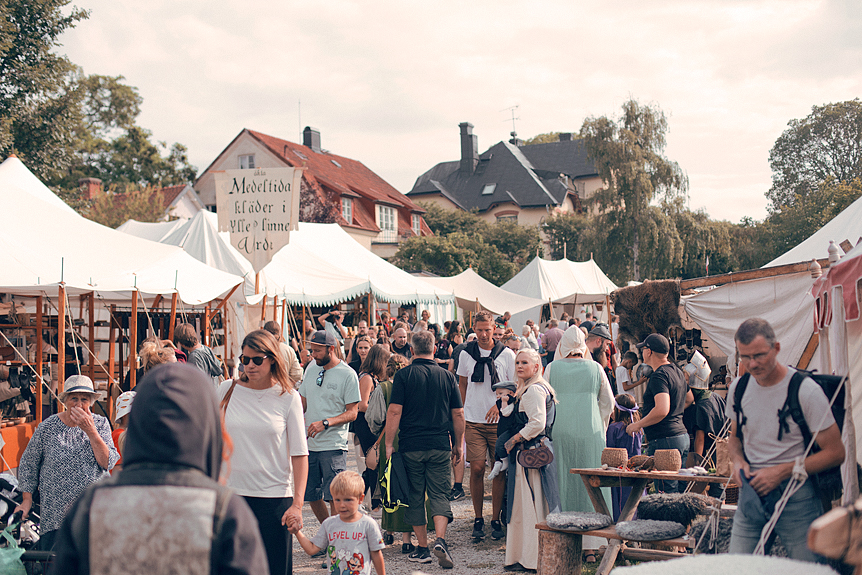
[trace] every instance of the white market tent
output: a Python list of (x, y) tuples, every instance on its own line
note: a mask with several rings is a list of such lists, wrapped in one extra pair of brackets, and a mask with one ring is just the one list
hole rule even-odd
[(798, 245), (762, 267), (769, 267), (819, 259), (825, 257), (827, 248), (831, 239), (838, 245), (846, 240), (850, 242), (851, 246), (855, 246), (862, 237), (862, 196), (816, 232)]
[[(371, 292), (377, 299), (399, 304), (452, 304), (455, 300), (449, 291), (433, 286), (399, 269), (366, 249), (336, 224), (318, 224), (301, 222), (297, 231), (291, 233), (289, 244), (281, 249), (260, 273), (260, 287), (269, 297), (276, 296), (294, 305), (329, 305), (354, 299)], [(218, 232), (216, 215), (202, 210), (191, 220), (151, 224), (132, 221), (127, 222), (118, 229), (129, 234), (156, 239), (161, 242), (179, 246), (199, 260), (220, 269), (230, 269), (246, 278), (246, 296), (254, 295), (254, 276), (250, 263), (230, 244), (227, 232)]]
[(426, 282), (454, 295), (459, 308), (471, 311), (478, 311), (477, 306), (495, 314), (501, 314), (508, 310), (512, 315), (511, 325), (518, 327), (531, 318), (537, 321), (540, 319), (542, 306), (547, 304), (547, 300), (542, 300), (516, 294), (496, 286), (476, 273), (471, 267), (452, 277), (429, 277), (423, 278)]
[(4, 232), (0, 238), (0, 291), (25, 295), (37, 295), (65, 284), (68, 293), (84, 293), (94, 291), (102, 298), (129, 300), (134, 290), (151, 295), (169, 295), (177, 292), (184, 303), (191, 305), (206, 303), (229, 292), (240, 283), (241, 278), (205, 265), (186, 254), (183, 250), (123, 234), (82, 217), (64, 203), (45, 186), (16, 157), (9, 157), (0, 167), (0, 204), (4, 209)]
[(582, 304), (606, 302), (611, 292), (617, 289), (616, 285), (610, 280), (592, 259), (584, 262), (574, 262), (567, 259), (552, 261), (536, 257), (515, 276), (501, 287), (505, 290), (528, 297), (556, 304)]

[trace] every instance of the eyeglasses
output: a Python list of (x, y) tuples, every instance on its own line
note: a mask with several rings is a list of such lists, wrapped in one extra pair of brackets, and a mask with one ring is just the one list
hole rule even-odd
[(746, 355), (740, 355), (739, 357), (740, 361), (748, 363), (752, 361), (756, 361), (758, 362), (763, 361), (769, 354), (772, 351), (768, 352), (756, 354), (750, 356)]
[(326, 370), (325, 369), (321, 369), (319, 373), (317, 378), (316, 383), (318, 387), (322, 386), (322, 385), (325, 375)]
[(270, 358), (267, 356), (250, 357), (242, 355), (240, 358), (242, 365), (248, 365), (251, 361), (257, 366), (261, 366), (264, 360)]

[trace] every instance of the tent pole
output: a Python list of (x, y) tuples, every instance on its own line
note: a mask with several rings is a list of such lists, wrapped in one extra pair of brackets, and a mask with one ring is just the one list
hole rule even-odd
[[(41, 379), (43, 375), (43, 308), (42, 297), (40, 294), (37, 298), (36, 327), (37, 334), (36, 353), (36, 367), (41, 383)], [(37, 385), (36, 402), (36, 424), (41, 424), (43, 416), (42, 393), (42, 384)]]
[(89, 329), (88, 333), (90, 349), (89, 352), (89, 377), (94, 381), (95, 372), (94, 374), (95, 366), (95, 346), (94, 342), (95, 338), (94, 313), (94, 292), (90, 291), (88, 298), (88, 304), (89, 310), (88, 319), (89, 323), (88, 327)]
[(605, 301), (605, 305), (607, 317), (607, 322), (609, 326), (611, 324), (611, 320), (610, 303), (609, 295), (606, 295)]
[(300, 329), (300, 333), (299, 335), (301, 343), (301, 349), (304, 351), (306, 347), (305, 338), (306, 337), (304, 331), (305, 330), (306, 312), (305, 306), (303, 303), (302, 308), (302, 325)]
[(130, 389), (134, 389), (136, 385), (137, 336), (138, 295), (138, 291), (136, 288), (133, 292), (132, 308), (129, 325), (129, 351), (128, 362), (130, 373)]
[(281, 323), (282, 331), (284, 331), (285, 327), (288, 327), (288, 334), (289, 332), (289, 326), (286, 326), (286, 300), (283, 300), (282, 302), (281, 319)]
[(174, 333), (176, 321), (176, 317), (178, 298), (178, 292), (175, 291), (172, 295), (171, 308), (170, 318), (169, 333), (169, 338), (172, 342), (174, 338)]
[(208, 347), (210, 347), (210, 304), (209, 302), (205, 305), (204, 314), (204, 321), (203, 340), (203, 344)]
[[(116, 305), (111, 305), (110, 310), (108, 347), (108, 378), (109, 382), (113, 382), (113, 376), (116, 365), (114, 352), (115, 340), (114, 330), (116, 322), (115, 317), (116, 309)], [(108, 395), (109, 399), (108, 406), (108, 412), (113, 422), (114, 409), (113, 394), (113, 386), (109, 384), (109, 391)]]
[(272, 321), (277, 321), (277, 314), (279, 302), (278, 301), (278, 296), (274, 296), (273, 305)]
[(265, 321), (267, 304), (267, 298), (265, 294), (262, 300), (261, 305), (262, 305), (260, 321), (261, 323), (260, 327), (262, 327), (262, 325)]
[(369, 289), (368, 296), (367, 322), (370, 329), (374, 324), (373, 304), (372, 299), (372, 291)]
[(260, 292), (260, 283), (259, 272), (256, 272), (255, 277), (255, 294), (259, 294)]
[[(66, 293), (65, 286), (62, 282), (58, 288), (58, 295), (59, 299), (58, 306), (58, 329), (57, 342), (58, 366), (58, 387), (57, 391), (58, 397), (64, 389), (65, 373), (65, 324), (66, 302)], [(60, 411), (64, 411), (64, 405), (58, 400), (58, 407)]]

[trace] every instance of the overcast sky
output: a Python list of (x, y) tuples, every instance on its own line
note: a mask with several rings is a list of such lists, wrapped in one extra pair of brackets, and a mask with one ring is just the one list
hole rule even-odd
[(764, 218), (771, 177), (767, 154), (789, 120), (806, 116), (814, 105), (862, 97), (862, 4), (857, 0), (776, 0), (530, 1), (488, 0), (243, 2), (219, 0), (74, 0), (92, 15), (62, 37), (61, 49), (88, 74), (124, 75), (144, 99), (139, 123), (158, 140), (185, 144), (198, 171), (205, 169), (244, 127), (298, 142), (302, 126), (311, 125), (321, 130), (322, 147), (336, 154), (360, 160), (402, 192), (408, 192), (417, 176), (438, 162), (459, 158), (458, 123), (468, 121), (474, 124), (481, 152), (509, 136), (512, 127), (510, 107), (517, 105), (515, 129), (523, 139), (548, 131), (578, 131), (587, 116), (616, 115), (628, 97), (660, 106), (669, 118), (667, 157), (678, 162), (690, 177), (690, 208), (704, 208), (715, 219)]

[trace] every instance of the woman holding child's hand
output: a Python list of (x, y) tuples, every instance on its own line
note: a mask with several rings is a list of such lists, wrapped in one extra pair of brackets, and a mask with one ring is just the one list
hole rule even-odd
[(272, 575), (282, 575), (292, 572), (292, 539), (289, 534), (302, 528), (302, 509), (308, 472), (308, 453), (301, 399), (288, 375), (287, 366), (275, 337), (267, 331), (257, 330), (248, 334), (243, 342), (241, 359), (245, 371), (239, 379), (222, 382), (218, 391), (224, 413), (225, 427), (234, 445), (227, 485), (244, 498), (257, 519)]

